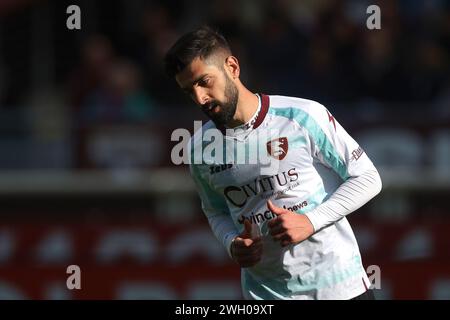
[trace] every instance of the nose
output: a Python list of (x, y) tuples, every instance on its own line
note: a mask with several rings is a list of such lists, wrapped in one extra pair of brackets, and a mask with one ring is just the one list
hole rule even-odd
[(203, 89), (199, 87), (193, 89), (193, 98), (196, 103), (200, 105), (203, 105), (208, 102), (209, 99), (207, 94), (204, 89)]

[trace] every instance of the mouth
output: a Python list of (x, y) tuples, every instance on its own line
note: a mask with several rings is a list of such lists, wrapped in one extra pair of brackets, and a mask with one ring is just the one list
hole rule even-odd
[(204, 109), (207, 113), (216, 113), (218, 112), (220, 107), (219, 106), (218, 104), (210, 104), (212, 105), (205, 106)]

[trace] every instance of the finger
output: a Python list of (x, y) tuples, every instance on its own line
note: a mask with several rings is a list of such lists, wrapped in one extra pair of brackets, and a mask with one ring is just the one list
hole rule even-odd
[(258, 243), (262, 243), (262, 237), (261, 236), (257, 236), (259, 237), (252, 238), (252, 240), (255, 244)]
[(268, 220), (267, 226), (270, 228), (272, 228), (282, 223), (283, 220), (279, 217), (273, 219), (269, 221)]
[(288, 246), (293, 243), (290, 241), (284, 240), (282, 241), (281, 242), (281, 246), (284, 247)]
[(235, 247), (233, 251), (233, 255), (236, 256), (246, 256), (246, 255), (250, 256), (256, 254), (262, 253), (263, 247), (262, 245), (257, 245), (259, 246), (241, 247)]
[(234, 242), (234, 246), (237, 248), (244, 248), (252, 246), (254, 242), (255, 241), (249, 238), (244, 238), (238, 237)]
[(244, 222), (244, 224), (245, 232), (249, 234), (250, 236), (252, 229), (252, 224), (249, 220), (245, 219)]
[(263, 249), (260, 247), (256, 248), (241, 248), (236, 250), (235, 252), (235, 256), (240, 258), (253, 257), (258, 257), (262, 255)]
[(271, 236), (274, 236), (278, 234), (283, 233), (287, 231), (285, 227), (281, 224), (277, 224), (270, 228), (269, 227), (269, 232)]
[(254, 253), (255, 256), (259, 258), (261, 258), (263, 253), (263, 248), (261, 247), (262, 248), (258, 248)]
[(286, 213), (285, 210), (285, 209), (277, 207), (270, 201), (272, 200), (268, 200), (267, 202), (267, 206), (270, 211), (278, 216)]
[(263, 245), (261, 244), (257, 245), (256, 245), (248, 248), (250, 253), (254, 254), (257, 254), (262, 253), (263, 247)]
[(251, 238), (251, 233), (252, 229), (251, 222), (249, 220), (245, 219), (244, 220), (244, 231), (240, 234), (241, 238)]
[(254, 239), (258, 237), (260, 237), (261, 233), (259, 226), (257, 223), (252, 223), (251, 226), (251, 235), (252, 239)]
[(262, 241), (263, 242), (261, 237), (258, 237), (250, 240), (252, 240), (252, 246), (257, 246), (262, 245)]
[(258, 253), (254, 253), (256, 254), (248, 255), (249, 254), (245, 255), (246, 254), (241, 255), (237, 255), (235, 256), (235, 260), (240, 264), (244, 263), (253, 262), (259, 261), (261, 259), (262, 255)]
[(238, 261), (239, 265), (242, 267), (250, 267), (255, 265), (262, 259), (259, 257), (247, 257), (249, 258), (244, 258)]
[(275, 235), (272, 237), (274, 241), (281, 241), (279, 242), (287, 241), (291, 242), (292, 240), (291, 236), (290, 236), (285, 232), (281, 233), (280, 233), (276, 235)]
[(256, 240), (250, 239), (243, 239), (239, 240), (235, 240), (234, 243), (234, 249), (241, 249), (250, 251), (253, 250), (263, 247), (263, 243), (261, 239)]

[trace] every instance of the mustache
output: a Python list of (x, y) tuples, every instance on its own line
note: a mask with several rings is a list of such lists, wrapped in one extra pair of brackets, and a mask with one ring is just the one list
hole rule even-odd
[(220, 103), (216, 101), (212, 101), (212, 102), (207, 103), (203, 105), (201, 106), (203, 107), (201, 107), (204, 112), (209, 112), (212, 108), (216, 106), (216, 105), (221, 106), (221, 104)]

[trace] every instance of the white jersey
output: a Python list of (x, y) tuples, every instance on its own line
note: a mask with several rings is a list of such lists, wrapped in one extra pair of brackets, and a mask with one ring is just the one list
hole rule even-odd
[[(247, 164), (236, 163), (226, 164), (210, 159), (199, 164), (191, 164), (190, 169), (202, 202), (202, 207), (214, 233), (229, 252), (231, 243), (235, 236), (243, 231), (245, 219), (249, 219), (263, 237), (263, 255), (261, 261), (253, 267), (242, 269), (241, 278), (244, 297), (248, 299), (349, 299), (365, 292), (370, 284), (363, 266), (357, 242), (345, 215), (361, 206), (380, 191), (381, 185), (377, 179), (365, 178), (378, 184), (375, 191), (369, 193), (362, 187), (359, 195), (357, 189), (362, 185), (370, 185), (362, 181), (336, 192), (345, 181), (361, 176), (366, 172), (377, 172), (367, 155), (339, 124), (325, 107), (314, 101), (292, 97), (259, 95), (260, 103), (254, 116), (247, 124), (223, 132), (222, 138), (229, 156), (230, 146), (235, 151), (240, 147), (247, 147), (252, 138), (266, 137), (263, 142), (267, 153), (276, 164), (276, 170), (265, 168), (261, 163)], [(311, 237), (297, 244), (284, 247), (274, 241), (268, 232), (267, 222), (275, 217), (267, 207), (268, 198), (276, 206), (301, 214), (306, 214), (314, 226), (315, 232)], [(208, 144), (203, 137), (207, 129), (216, 127), (210, 120), (194, 136), (190, 143), (193, 151)], [(333, 201), (326, 201), (334, 195)]]

